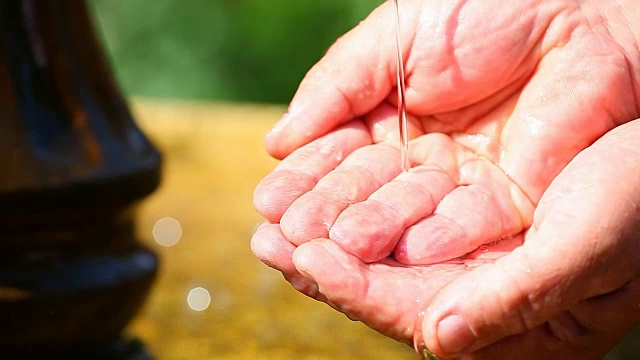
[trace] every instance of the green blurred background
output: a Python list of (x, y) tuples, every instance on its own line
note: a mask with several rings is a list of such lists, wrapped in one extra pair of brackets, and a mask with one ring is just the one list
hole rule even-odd
[(245, 101), (265, 103), (285, 103), (289, 101), (304, 74), (322, 55), (335, 39), (353, 27), (384, 0), (138, 0), (89, 0), (117, 78), (124, 93), (128, 96), (209, 100)]

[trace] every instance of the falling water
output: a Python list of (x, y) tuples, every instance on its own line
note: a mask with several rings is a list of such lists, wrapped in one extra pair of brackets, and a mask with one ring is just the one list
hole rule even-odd
[(403, 54), (401, 40), (400, 21), (398, 0), (392, 0), (395, 12), (396, 47), (397, 53), (397, 78), (398, 100), (398, 108), (399, 130), (402, 159), (401, 157), (403, 171), (408, 171), (410, 167), (409, 153), (408, 152), (409, 144), (408, 121), (406, 107), (405, 90), (406, 92), (404, 65)]

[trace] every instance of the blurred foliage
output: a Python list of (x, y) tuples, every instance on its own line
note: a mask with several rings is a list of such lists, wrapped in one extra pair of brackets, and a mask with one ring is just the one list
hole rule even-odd
[(119, 82), (125, 94), (159, 97), (210, 99), (284, 103), (288, 102), (305, 73), (322, 55), (335, 39), (353, 27), (383, 0), (156, 0), (89, 0)]

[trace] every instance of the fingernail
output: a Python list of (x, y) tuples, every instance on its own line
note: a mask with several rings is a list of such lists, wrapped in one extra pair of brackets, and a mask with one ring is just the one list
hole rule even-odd
[(463, 318), (457, 315), (450, 315), (439, 322), (437, 328), (437, 337), (441, 348), (448, 354), (456, 354), (463, 351), (472, 345), (475, 339), (476, 338)]

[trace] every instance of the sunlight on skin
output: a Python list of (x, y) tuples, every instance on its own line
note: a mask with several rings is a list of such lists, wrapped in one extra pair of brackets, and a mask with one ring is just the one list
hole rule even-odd
[[(387, 62), (373, 66), (389, 71), (363, 74), (369, 67), (331, 69), (329, 77), (326, 72), (332, 62), (342, 64), (341, 57), (348, 54), (357, 59), (368, 48), (344, 50), (344, 43), (370, 36), (373, 25), (380, 21), (384, 6), (358, 28), (343, 37), (317, 66), (310, 71), (293, 101), (289, 113), (267, 138), (267, 146), (274, 155), (283, 154), (282, 146), (298, 144), (308, 135), (326, 132), (324, 127), (343, 122), (351, 116), (365, 115), (343, 125), (349, 129), (349, 138), (332, 132), (298, 149), (258, 185), (255, 195), (257, 209), (267, 219), (281, 223), (285, 234), (296, 246), (317, 237), (329, 237), (344, 246), (346, 250), (369, 262), (387, 257), (395, 248), (398, 260), (408, 264), (433, 263), (460, 256), (485, 243), (494, 242), (518, 233), (530, 225), (535, 205), (553, 178), (576, 154), (619, 123), (632, 119), (635, 111), (627, 60), (616, 42), (596, 36), (577, 15), (571, 2), (527, 3), (508, 9), (488, 25), (478, 14), (487, 9), (472, 5), (450, 4), (438, 10), (441, 20), (456, 14), (459, 22), (454, 43), (461, 50), (451, 53), (450, 43), (440, 43), (419, 26), (444, 26), (443, 31), (456, 24), (428, 23), (406, 27), (416, 32), (407, 63), (408, 109), (411, 114), (411, 134), (415, 138), (426, 131), (430, 137), (415, 139), (411, 145), (412, 164), (434, 168), (442, 168), (452, 183), (415, 178), (421, 171), (414, 169), (406, 179), (391, 177), (399, 162), (380, 148), (364, 148), (357, 153), (361, 160), (345, 164), (320, 152), (326, 141), (342, 156), (347, 156), (357, 148), (387, 138), (381, 129), (393, 130), (385, 124), (398, 121), (396, 115), (384, 101), (392, 99), (393, 57), (383, 52), (379, 58), (361, 60)], [(434, 19), (426, 9), (414, 10), (413, 6), (430, 3), (415, 1), (404, 4), (406, 24), (414, 24), (417, 18)], [(405, 200), (418, 193), (430, 197), (431, 205), (420, 208)], [(362, 81), (335, 81), (340, 76), (351, 78), (362, 77), (371, 89), (342, 88), (331, 92), (337, 86), (362, 86)], [(473, 31), (487, 27), (488, 38), (477, 43)], [(394, 49), (392, 40), (379, 39), (370, 46)], [(363, 90), (383, 105), (373, 106), (359, 96)], [(400, 189), (402, 184), (423, 182), (425, 191), (414, 192), (417, 187)], [(567, 88), (578, 101), (565, 101)], [(351, 98), (360, 99), (356, 104), (338, 105)], [(329, 112), (321, 105), (325, 102), (334, 103)], [(620, 92), (599, 91), (603, 88), (619, 88)], [(331, 190), (327, 183), (343, 185)], [(310, 109), (309, 99), (316, 105)], [(491, 36), (507, 37), (493, 40)], [(473, 69), (489, 67), (480, 72)]]
[[(598, 359), (640, 319), (636, 300), (640, 295), (640, 282), (633, 277), (640, 262), (637, 255), (637, 221), (630, 211), (640, 202), (640, 187), (635, 180), (640, 172), (640, 156), (616, 157), (617, 161), (604, 165), (603, 160), (611, 154), (638, 154), (634, 141), (640, 134), (640, 126), (635, 122), (611, 134), (578, 157), (563, 173), (542, 200), (534, 228), (528, 232), (526, 243), (521, 235), (481, 247), (464, 257), (434, 265), (404, 265), (388, 258), (368, 264), (348, 253), (331, 239), (315, 239), (296, 247), (282, 234), (279, 224), (263, 224), (251, 239), (252, 252), (270, 266), (279, 270), (296, 289), (397, 340), (421, 347), (423, 334), (433, 334), (434, 316), (446, 303), (455, 303), (458, 311), (475, 320), (476, 331), (496, 330), (501, 320), (515, 316), (518, 321), (507, 322), (506, 335), (521, 335), (485, 339), (475, 347), (479, 359), (504, 358), (506, 354), (521, 353), (524, 359), (537, 358), (547, 350), (556, 357)], [(524, 295), (530, 301), (516, 315), (504, 312), (514, 306)], [(576, 208), (580, 209), (586, 226), (569, 227)], [(425, 338), (431, 350), (443, 353), (435, 339)], [(613, 183), (610, 179), (624, 179), (624, 174), (631, 174), (627, 181)], [(637, 201), (624, 201), (631, 193)], [(596, 241), (598, 246), (579, 245)], [(621, 232), (618, 227), (632, 227)], [(495, 341), (495, 346), (483, 347)]]
[[(511, 349), (550, 350), (552, 354), (588, 358), (607, 350), (638, 318), (634, 315), (603, 327), (582, 309), (602, 295), (602, 306), (616, 319), (615, 305), (640, 294), (634, 277), (637, 262), (616, 263), (616, 257), (627, 258), (636, 241), (624, 234), (634, 234), (635, 224), (617, 212), (623, 207), (633, 214), (636, 186), (632, 183), (612, 188), (612, 179), (635, 178), (634, 146), (639, 126), (630, 122), (640, 116), (640, 54), (631, 32), (606, 21), (625, 18), (600, 2), (561, 0), (517, 2), (506, 6), (499, 0), (446, 2), (407, 0), (401, 8), (407, 79), (407, 103), (410, 121), (412, 170), (401, 174), (399, 150), (391, 135), (398, 117), (393, 113), (395, 77), (394, 38), (380, 35), (392, 9), (385, 3), (349, 34), (343, 36), (305, 77), (284, 118), (265, 138), (267, 151), (284, 161), (257, 186), (253, 199), (260, 214), (272, 222), (258, 230), (252, 240), (252, 250), (261, 259), (282, 273), (297, 289), (393, 338), (409, 343), (422, 338), (436, 354), (452, 355), (465, 349), (461, 344), (440, 342), (437, 323), (449, 315), (464, 316), (477, 340), (470, 349), (481, 356)], [(600, 213), (613, 199), (613, 193), (619, 201), (611, 213)], [(630, 289), (623, 299), (615, 296), (616, 290), (626, 285)], [(602, 270), (605, 257), (620, 273)], [(324, 156), (321, 151), (327, 143), (337, 156)], [(349, 141), (342, 139), (345, 126), (350, 132)], [(586, 331), (582, 337), (570, 327)], [(581, 184), (588, 182), (588, 197)]]

